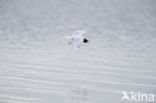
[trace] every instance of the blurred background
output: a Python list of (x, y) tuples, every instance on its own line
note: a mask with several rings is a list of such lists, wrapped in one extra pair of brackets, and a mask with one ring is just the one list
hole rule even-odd
[[(123, 95), (122, 91), (129, 93), (132, 91), (136, 92), (140, 91), (142, 93), (156, 93), (156, 32), (156, 0), (0, 0), (0, 103), (103, 103), (107, 102), (112, 103), (130, 103), (126, 100), (122, 101), (121, 99)], [(89, 40), (89, 44), (82, 44), (80, 48), (76, 51), (74, 49), (74, 45), (67, 45), (68, 40), (63, 37), (71, 34), (76, 30), (87, 30), (85, 37)]]

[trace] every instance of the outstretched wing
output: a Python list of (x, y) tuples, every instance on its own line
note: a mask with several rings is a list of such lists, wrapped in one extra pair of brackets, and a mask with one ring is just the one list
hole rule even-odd
[(79, 36), (81, 36), (87, 31), (83, 30), (79, 30), (81, 31), (77, 31), (73, 32), (72, 37)]
[(83, 42), (83, 39), (85, 38), (81, 37), (77, 37), (73, 39), (75, 40), (75, 49), (79, 48)]

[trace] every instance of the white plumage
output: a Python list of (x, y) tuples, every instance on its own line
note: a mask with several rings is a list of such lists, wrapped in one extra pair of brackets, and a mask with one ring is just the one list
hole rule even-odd
[(81, 30), (73, 32), (71, 36), (69, 36), (65, 37), (71, 39), (75, 41), (74, 46), (75, 44), (75, 49), (79, 48), (83, 42), (84, 39), (83, 34), (87, 32), (83, 30)]

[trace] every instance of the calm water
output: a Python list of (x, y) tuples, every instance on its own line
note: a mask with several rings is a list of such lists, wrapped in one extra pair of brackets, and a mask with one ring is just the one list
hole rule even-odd
[[(131, 91), (145, 93), (151, 93), (156, 94), (156, 35), (156, 8), (154, 0), (123, 0), (125, 1), (117, 0), (76, 0), (19, 0), (11, 1), (1, 0), (0, 3), (0, 103), (115, 103), (130, 103), (127, 101), (121, 101), (121, 97), (123, 96), (122, 91), (131, 92)], [(84, 29), (88, 31), (85, 36), (89, 39), (89, 44), (83, 44), (76, 52), (73, 45), (67, 45), (67, 40), (63, 37), (69, 35), (75, 30), (80, 30)]]

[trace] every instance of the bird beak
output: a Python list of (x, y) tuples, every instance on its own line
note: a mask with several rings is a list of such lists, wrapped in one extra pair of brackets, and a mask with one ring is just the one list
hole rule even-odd
[(68, 42), (68, 45), (71, 45), (72, 43), (72, 41)]

